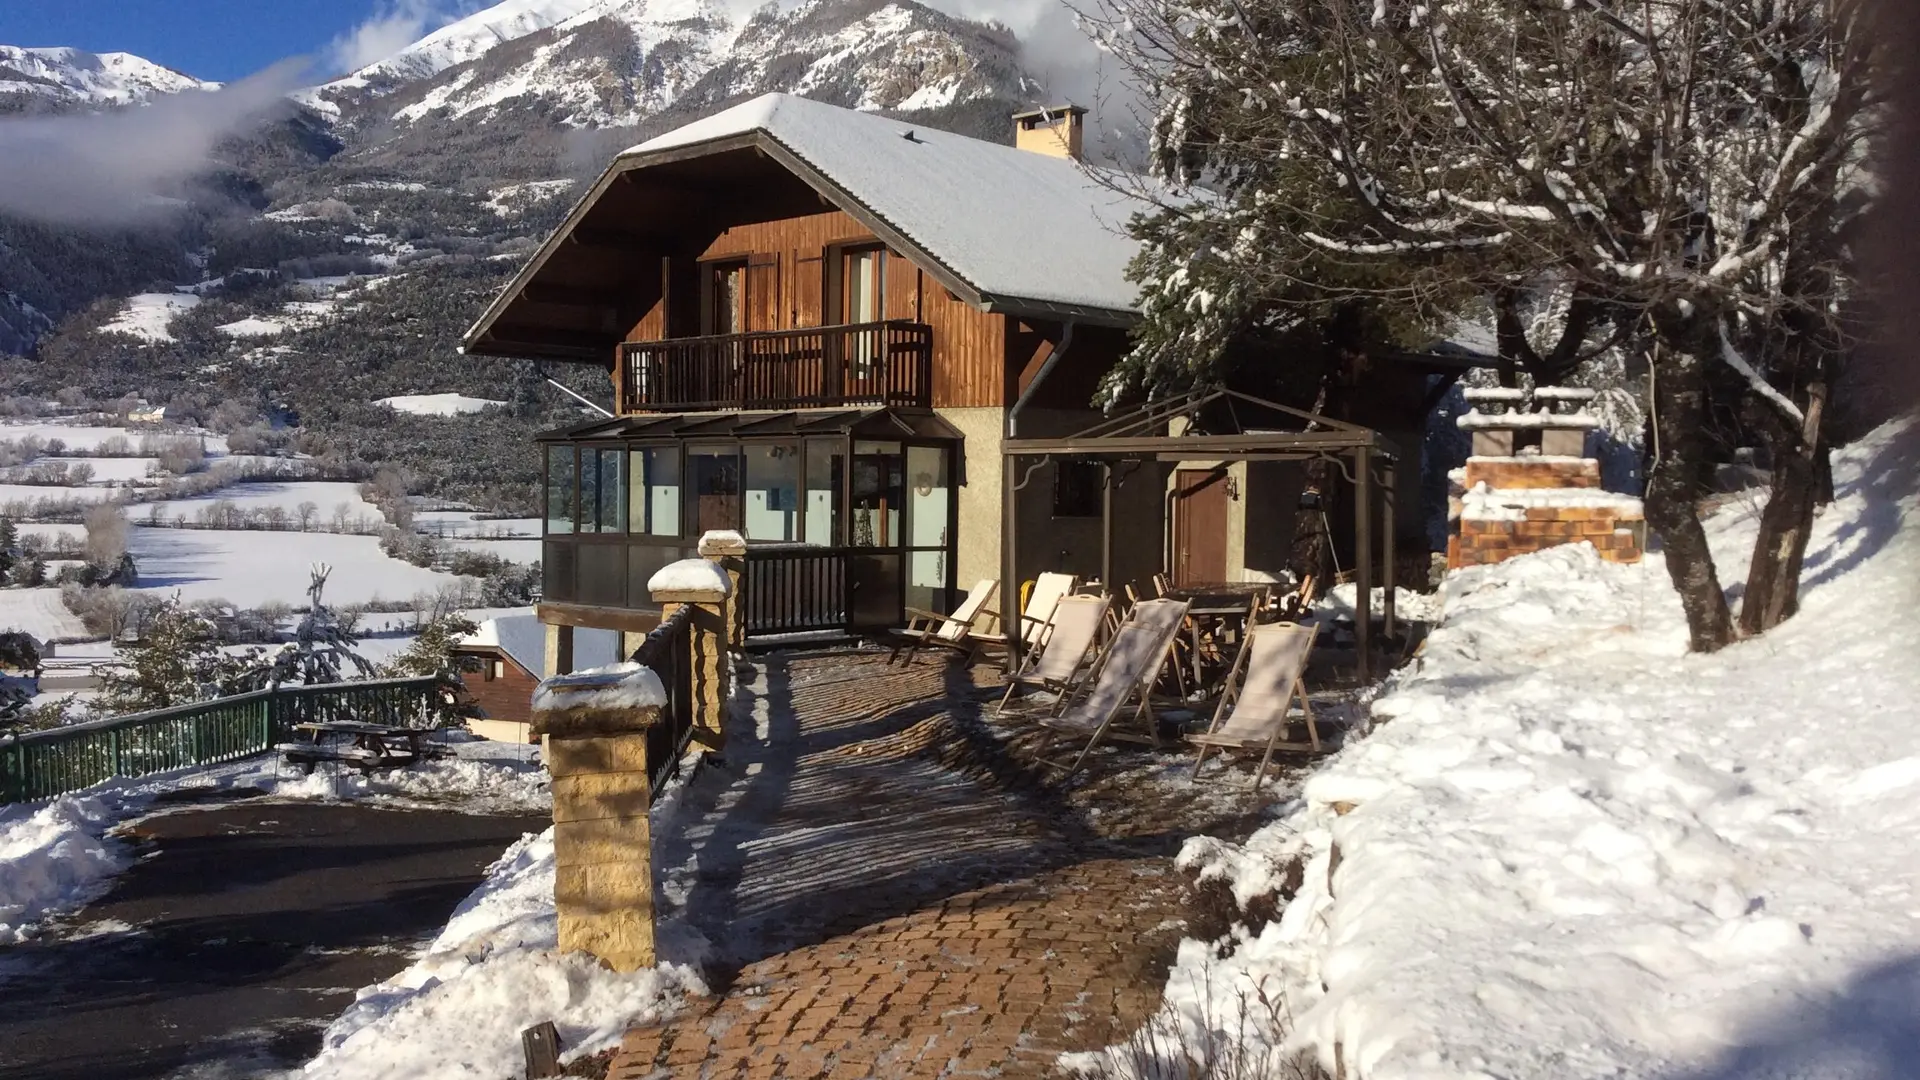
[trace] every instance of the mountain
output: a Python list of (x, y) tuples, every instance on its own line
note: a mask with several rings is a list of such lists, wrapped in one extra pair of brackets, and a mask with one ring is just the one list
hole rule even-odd
[[(533, 508), (537, 478), (526, 438), (577, 418), (576, 406), (545, 387), (533, 364), (460, 357), (458, 336), (616, 152), (656, 133), (766, 91), (785, 91), (998, 141), (1011, 141), (1010, 112), (1042, 99), (1042, 87), (1019, 64), (1020, 44), (1006, 28), (950, 17), (910, 0), (782, 0), (745, 14), (716, 0), (505, 0), (345, 78), (293, 95), (292, 114), (218, 146), (212, 171), (166, 228), (119, 234), (0, 218), (0, 398), (82, 387), (101, 401), (129, 393), (182, 406), (191, 415), (275, 408), (349, 458), (412, 467), (424, 491), (518, 513)], [(85, 61), (85, 54), (35, 49), (35, 94), (85, 108), (135, 108), (155, 95), (209, 86), (150, 65)], [(439, 391), (512, 401), (512, 408), (487, 418), (398, 416), (378, 399)], [(605, 371), (559, 364), (545, 373), (604, 401)], [(193, 291), (198, 303), (170, 302), (180, 289)], [(69, 57), (55, 79), (48, 54)], [(134, 323), (158, 332), (129, 337)]]
[(772, 2), (742, 20), (714, 0), (510, 0), (443, 29), (393, 57), (303, 95), (303, 100), (350, 127), (494, 120), (515, 112), (551, 125), (585, 129), (642, 124), (668, 110), (703, 112), (740, 98), (779, 89), (862, 109), (916, 111), (985, 98), (1025, 101), (1041, 90), (1018, 66), (1018, 42), (1004, 29), (947, 16), (910, 0), (812, 0), (787, 10)]
[(25, 48), (0, 45), (0, 112), (11, 97), (16, 108), (33, 105), (62, 107), (127, 105), (146, 101), (157, 95), (217, 89), (219, 84), (204, 82), (128, 53), (95, 54), (72, 48)]

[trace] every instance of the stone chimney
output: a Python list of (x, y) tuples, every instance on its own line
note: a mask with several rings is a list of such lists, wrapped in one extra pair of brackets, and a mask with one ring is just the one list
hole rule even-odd
[(1064, 104), (1049, 106), (1014, 114), (1016, 145), (1019, 149), (1075, 160), (1082, 160), (1085, 107)]

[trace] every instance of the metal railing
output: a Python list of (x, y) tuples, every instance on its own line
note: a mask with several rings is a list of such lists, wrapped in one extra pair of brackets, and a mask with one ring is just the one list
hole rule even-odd
[(932, 331), (926, 324), (898, 320), (794, 330), (635, 342), (622, 346), (625, 371), (623, 411), (758, 409), (778, 409), (864, 405), (927, 407), (932, 384)]
[[(692, 606), (682, 606), (651, 631), (632, 655), (632, 660), (653, 670), (660, 680), (667, 697), (660, 722), (647, 730), (647, 757), (651, 797), (657, 798), (662, 787), (672, 776), (691, 739), (696, 703), (693, 683)], [(720, 664), (729, 662), (722, 656)]]
[(849, 626), (848, 551), (836, 548), (799, 546), (774, 548), (750, 548), (744, 562), (740, 599), (743, 628), (747, 635), (840, 630)]
[(0, 805), (51, 798), (115, 778), (137, 778), (171, 770), (229, 762), (269, 751), (296, 723), (348, 719), (399, 726), (424, 726), (438, 717), (443, 681), (433, 677), (285, 687), (252, 692), (204, 702), (105, 719), (0, 739)]

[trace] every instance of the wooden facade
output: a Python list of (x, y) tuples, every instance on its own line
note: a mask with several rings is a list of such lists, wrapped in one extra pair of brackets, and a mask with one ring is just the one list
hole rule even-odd
[(453, 650), (452, 656), (471, 662), (475, 669), (460, 671), (463, 686), (484, 719), (521, 723), (529, 720), (530, 701), (539, 681), (539, 675), (526, 669), (502, 649), (490, 646), (462, 646)]
[[(833, 210), (728, 227), (692, 254), (666, 257), (637, 283), (644, 310), (624, 335), (625, 343), (646, 342), (726, 334), (795, 331), (870, 321), (898, 321), (922, 324), (931, 332), (932, 358), (931, 408), (991, 407), (1005, 404), (1008, 317), (978, 310), (955, 297), (908, 257), (889, 248), (844, 211)], [(876, 310), (863, 313), (856, 308), (847, 274), (850, 256), (878, 255), (879, 296)], [(721, 281), (734, 273), (741, 292), (728, 304)], [(616, 399), (625, 400), (624, 369), (614, 364)]]

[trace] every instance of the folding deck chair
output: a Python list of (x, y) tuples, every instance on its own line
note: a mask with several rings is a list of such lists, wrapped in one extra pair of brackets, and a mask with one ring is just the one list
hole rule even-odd
[(1096, 642), (1111, 605), (1107, 595), (1062, 596), (1053, 607), (1050, 618), (1037, 638), (1042, 646), (1025, 654), (1021, 667), (1010, 679), (1000, 707), (1004, 711), (1020, 686), (1031, 686), (1053, 691), (1057, 695), (1054, 712), (1065, 703), (1069, 694), (1079, 686), (1096, 660)]
[(1106, 736), (1120, 711), (1132, 701), (1131, 718), (1144, 718), (1148, 742), (1157, 748), (1160, 743), (1150, 699), (1189, 605), (1182, 600), (1160, 599), (1138, 603), (1103, 653), (1089, 689), (1058, 716), (1041, 719), (1040, 725), (1058, 736), (1085, 736), (1088, 743), (1066, 768), (1063, 778), (1071, 776)]
[(899, 635), (900, 639), (886, 661), (890, 666), (904, 648), (908, 650), (905, 665), (910, 666), (917, 652), (923, 647), (934, 646), (955, 650), (970, 658), (976, 650), (975, 642), (971, 642), (973, 621), (991, 601), (998, 589), (998, 582), (993, 579), (981, 579), (951, 615), (946, 615), (911, 607), (904, 609), (909, 617), (909, 624)]
[[(1058, 602), (1072, 592), (1078, 580), (1071, 574), (1047, 572), (1039, 575), (1024, 607), (1018, 618), (1022, 638), (1029, 651), (1038, 649), (1043, 643), (1049, 621)], [(1002, 619), (998, 632), (975, 632), (970, 636), (983, 644), (1005, 646), (1012, 631), (1007, 620)]]
[[(1302, 678), (1318, 629), (1316, 624), (1274, 623), (1252, 627), (1239, 653), (1208, 732), (1186, 737), (1200, 748), (1193, 775), (1196, 779), (1210, 749), (1265, 749), (1253, 786), (1259, 788), (1276, 749), (1321, 753), (1322, 745)], [(1309, 743), (1283, 742), (1293, 701), (1297, 695), (1303, 712)]]

